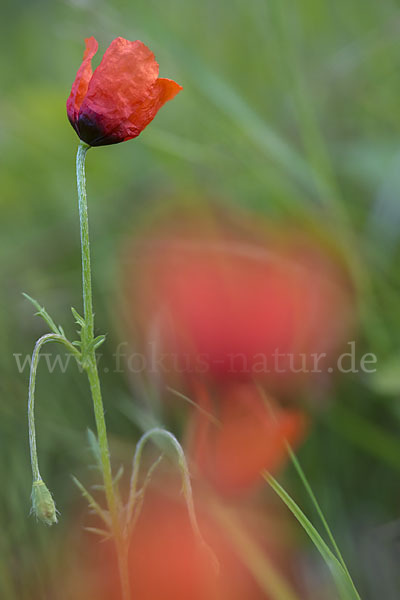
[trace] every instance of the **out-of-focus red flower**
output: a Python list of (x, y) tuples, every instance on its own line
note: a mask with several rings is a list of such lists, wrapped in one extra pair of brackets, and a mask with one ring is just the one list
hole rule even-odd
[[(206, 548), (199, 543), (191, 527), (183, 498), (171, 497), (171, 484), (166, 483), (169, 493), (152, 490), (146, 497), (143, 510), (133, 534), (129, 563), (133, 595), (140, 600), (154, 600), (158, 598), (165, 600), (267, 600), (268, 596), (261, 591), (245, 564), (246, 557), (241, 555), (241, 549), (235, 546), (228, 532), (213, 512), (212, 503), (208, 505), (206, 497), (196, 494), (196, 505), (200, 529), (207, 543), (212, 549), (219, 563), (219, 573), (215, 572), (215, 564)], [(287, 562), (284, 557), (289, 551), (283, 528), (279, 530), (279, 539), (267, 518), (250, 511), (239, 508), (234, 511), (235, 518), (239, 520), (241, 526), (266, 554), (269, 560), (287, 570)]]
[(230, 381), (250, 381), (256, 378), (268, 384), (270, 391), (299, 389), (299, 382), (308, 383), (316, 373), (327, 373), (337, 350), (346, 339), (352, 319), (354, 295), (345, 266), (321, 244), (291, 231), (281, 233), (268, 228), (263, 238), (259, 228), (253, 232), (251, 226), (242, 232), (225, 224), (210, 227), (208, 222), (186, 220), (179, 231), (171, 224), (146, 233), (144, 243), (134, 246), (132, 265), (126, 273), (127, 309), (135, 319), (134, 325), (142, 334), (142, 348), (149, 356), (147, 364), (150, 373), (159, 370), (167, 379), (178, 373), (180, 378), (197, 377)]
[(175, 97), (182, 87), (172, 80), (158, 77), (159, 67), (152, 52), (140, 41), (132, 42), (119, 37), (112, 41), (96, 71), (92, 73), (91, 61), (99, 45), (93, 36), (85, 40), (86, 46), (82, 64), (79, 69), (67, 102), (67, 113), (69, 120), (81, 140), (92, 146), (110, 145), (135, 138), (151, 122), (160, 108), (169, 100)]
[[(246, 553), (232, 533), (238, 527), (259, 551), (261, 557), (265, 556), (266, 562), (277, 570), (284, 579), (293, 580), (294, 552), (289, 520), (281, 505), (232, 505), (224, 504), (201, 489), (195, 489), (194, 499), (199, 528), (208, 547), (200, 543), (190, 524), (187, 507), (181, 491), (181, 480), (174, 475), (159, 473), (146, 492), (143, 507), (132, 534), (130, 545), (128, 565), (132, 599), (145, 600), (267, 600), (270, 596), (261, 590), (253, 575)], [(64, 577), (59, 595), (62, 600), (84, 600), (95, 598), (99, 600), (120, 600), (120, 585), (114, 547), (112, 543), (99, 543), (98, 539), (92, 536), (84, 540), (75, 532), (75, 538), (71, 535), (69, 548), (73, 549), (73, 556), (65, 558), (70, 567), (60, 578)], [(77, 538), (80, 542), (79, 547), (74, 546)], [(215, 558), (219, 567), (217, 572)]]
[(300, 410), (280, 408), (271, 398), (265, 399), (255, 385), (235, 382), (218, 387), (214, 402), (205, 388), (201, 388), (195, 398), (201, 410), (193, 411), (188, 438), (190, 456), (199, 473), (214, 485), (220, 492), (227, 493), (243, 491), (262, 481), (260, 473), (264, 470), (273, 472), (282, 467), (288, 458), (286, 441), (293, 447), (304, 438), (306, 431), (306, 417)]
[(129, 564), (132, 588), (136, 597), (142, 600), (153, 600), (158, 597), (167, 600), (217, 600), (217, 578), (209, 554), (206, 549), (198, 544), (192, 530), (184, 504), (172, 500), (166, 495), (152, 493), (146, 499), (144, 509), (133, 535)]

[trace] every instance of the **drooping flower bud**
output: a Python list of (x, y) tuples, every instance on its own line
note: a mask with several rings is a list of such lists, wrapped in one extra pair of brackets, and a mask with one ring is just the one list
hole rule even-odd
[(41, 480), (33, 481), (31, 499), (32, 497), (32, 512), (38, 520), (49, 526), (58, 522), (57, 515), (57, 510), (52, 496), (45, 483)]

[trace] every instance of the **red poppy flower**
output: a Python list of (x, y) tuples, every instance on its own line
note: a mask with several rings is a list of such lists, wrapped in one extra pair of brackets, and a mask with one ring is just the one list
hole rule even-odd
[[(232, 535), (232, 527), (239, 527), (244, 534), (260, 551), (268, 563), (272, 563), (282, 576), (290, 578), (294, 556), (291, 537), (286, 516), (273, 506), (267, 510), (248, 506), (226, 507), (217, 500), (196, 491), (195, 495), (196, 511), (201, 533), (217, 559), (219, 567), (217, 574), (214, 562), (208, 550), (199, 544), (191, 526), (179, 481), (167, 475), (160, 481), (158, 474), (157, 479), (161, 485), (152, 485), (147, 490), (142, 510), (132, 535), (128, 564), (132, 598), (144, 600), (267, 600), (271, 597), (261, 590), (248, 566), (248, 560), (244, 551)], [(82, 550), (82, 545), (78, 548), (81, 558), (75, 571), (72, 567), (67, 574), (67, 585), (61, 586), (60, 597), (77, 600), (92, 598), (99, 600), (120, 600), (118, 570), (112, 544), (98, 544), (97, 539), (90, 538)], [(220, 516), (221, 511), (229, 525)]]
[[(294, 447), (304, 438), (306, 431), (306, 417), (300, 410), (280, 408), (270, 398), (268, 405), (254, 384), (233, 383), (218, 387), (214, 403), (205, 387), (198, 387), (198, 394), (196, 400), (202, 410), (193, 414), (189, 435), (190, 455), (199, 473), (214, 485), (220, 492), (227, 493), (243, 491), (262, 481), (260, 473), (264, 470), (275, 472), (287, 461), (287, 441)], [(216, 418), (211, 419), (209, 414)]]
[[(352, 319), (353, 293), (346, 272), (336, 258), (317, 244), (290, 232), (267, 234), (264, 239), (251, 228), (249, 234), (224, 225), (213, 230), (199, 220), (199, 224), (186, 220), (182, 226), (186, 230), (177, 232), (169, 225), (145, 233), (144, 239), (129, 250), (128, 260), (132, 261), (126, 276), (127, 314), (135, 315), (134, 327), (142, 335), (149, 371), (154, 373), (158, 368), (161, 375), (170, 380), (173, 373), (219, 381), (251, 381), (256, 378), (265, 382), (270, 392), (287, 394), (317, 382), (318, 378), (314, 373), (323, 373), (348, 334)], [(319, 363), (315, 363), (316, 357), (322, 357)]]
[(67, 101), (67, 113), (69, 120), (81, 140), (92, 146), (107, 145), (129, 140), (139, 135), (144, 128), (151, 122), (163, 104), (175, 97), (182, 87), (172, 80), (158, 77), (159, 67), (152, 52), (140, 41), (131, 42), (120, 37), (112, 41), (96, 71), (92, 73), (91, 60), (97, 51), (98, 44), (93, 36), (85, 40), (86, 48), (82, 62), (72, 87), (71, 93)]
[[(157, 598), (168, 600), (268, 600), (268, 596), (263, 593), (245, 566), (239, 548), (235, 548), (228, 533), (207, 507), (200, 497), (196, 495), (196, 504), (201, 531), (217, 558), (220, 569), (217, 577), (209, 553), (197, 544), (188, 519), (185, 505), (177, 500), (159, 492), (150, 491), (146, 498), (144, 508), (133, 535), (130, 562), (132, 589), (136, 597), (142, 600), (153, 600)], [(272, 529), (265, 518), (261, 521), (254, 515), (240, 510), (235, 514), (246, 534), (260, 547), (265, 546), (268, 538), (268, 548), (263, 548), (269, 560), (275, 563), (284, 561), (283, 556), (278, 554), (284, 550), (278, 547), (278, 539), (275, 549)], [(265, 537), (259, 534), (261, 529)]]

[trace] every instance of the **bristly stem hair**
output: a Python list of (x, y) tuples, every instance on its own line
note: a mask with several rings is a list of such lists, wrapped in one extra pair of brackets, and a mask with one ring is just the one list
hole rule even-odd
[(85, 169), (85, 160), (87, 152), (90, 147), (82, 141), (77, 149), (76, 168), (79, 208), (81, 244), (82, 260), (82, 275), (84, 318), (81, 324), (81, 342), (82, 364), (87, 372), (93, 403), (101, 460), (102, 471), (107, 502), (110, 513), (112, 530), (116, 545), (121, 581), (123, 600), (130, 600), (129, 576), (128, 578), (126, 543), (124, 539), (113, 482), (107, 433), (99, 378), (96, 357), (96, 341), (94, 337), (94, 321), (92, 291), (88, 214)]

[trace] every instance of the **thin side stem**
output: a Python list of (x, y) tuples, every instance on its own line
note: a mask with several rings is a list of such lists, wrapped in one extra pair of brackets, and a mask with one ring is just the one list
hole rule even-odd
[(41, 349), (44, 344), (51, 342), (58, 342), (66, 345), (72, 354), (76, 355), (78, 350), (61, 335), (51, 333), (43, 336), (36, 342), (32, 356), (31, 362), (29, 382), (28, 403), (28, 417), (29, 435), (30, 453), (32, 469), (33, 481), (38, 483), (42, 480), (39, 469), (36, 441), (35, 418), (34, 410), (35, 408), (35, 397), (36, 377), (40, 354)]
[(193, 501), (193, 497), (189, 472), (184, 453), (182, 448), (175, 436), (168, 431), (157, 426), (143, 434), (136, 446), (135, 453), (133, 458), (132, 473), (130, 485), (130, 492), (127, 507), (127, 522), (130, 523), (133, 514), (134, 506), (137, 494), (137, 490), (142, 456), (144, 447), (149, 440), (156, 436), (163, 437), (171, 443), (177, 454), (182, 477), (183, 489), (187, 502), (189, 517), (194, 531), (199, 538), (202, 538), (197, 521)]
[(109, 449), (102, 397), (95, 352), (93, 344), (94, 336), (94, 323), (91, 274), (90, 249), (88, 215), (85, 170), (85, 159), (89, 146), (81, 141), (78, 149), (76, 163), (77, 183), (78, 191), (82, 260), (83, 303), (84, 307), (84, 320), (85, 324), (82, 328), (82, 358), (88, 376), (93, 403), (101, 458), (102, 471), (106, 497), (111, 519), (111, 525), (117, 552), (123, 600), (130, 600), (130, 592), (127, 559), (127, 547), (124, 538), (118, 508), (118, 504), (113, 483)]
[(136, 498), (137, 500), (137, 490), (141, 463), (141, 459), (144, 447), (150, 439), (157, 436), (162, 437), (171, 444), (178, 456), (178, 463), (182, 479), (182, 486), (187, 508), (189, 520), (194, 534), (197, 540), (209, 555), (214, 568), (217, 573), (219, 572), (219, 563), (213, 551), (203, 538), (198, 522), (193, 499), (193, 494), (189, 470), (183, 449), (175, 436), (170, 432), (160, 427), (156, 427), (146, 432), (140, 439), (137, 444), (133, 460), (129, 499), (127, 506), (127, 519), (128, 531), (130, 535), (133, 522), (133, 514)]

